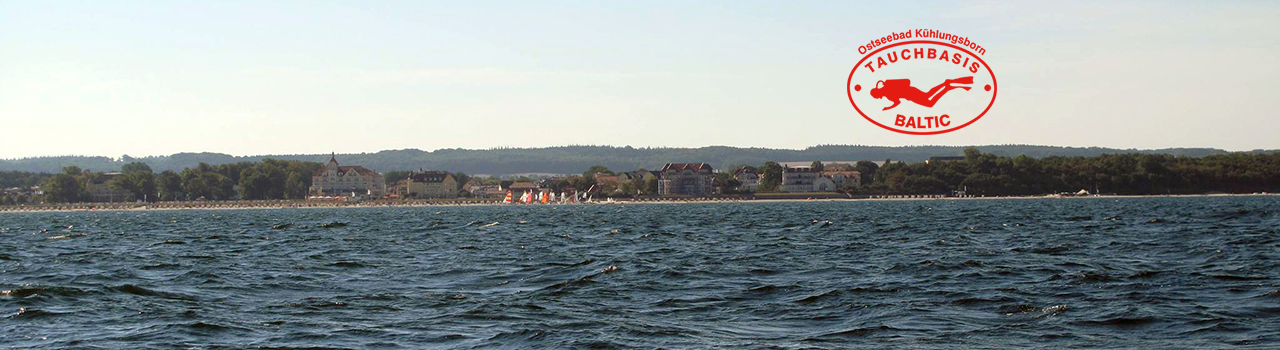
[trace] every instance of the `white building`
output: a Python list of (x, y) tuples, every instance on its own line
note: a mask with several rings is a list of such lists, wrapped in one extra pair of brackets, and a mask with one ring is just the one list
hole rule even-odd
[(814, 184), (817, 179), (821, 177), (819, 172), (811, 167), (798, 167), (784, 166), (783, 169), (781, 182), (779, 190), (786, 192), (812, 192), (814, 189)]
[(740, 187), (741, 189), (754, 192), (758, 190), (760, 182), (760, 175), (754, 169), (746, 167), (736, 170), (732, 176), (741, 183)]
[(358, 196), (381, 197), (385, 191), (385, 184), (381, 174), (360, 166), (340, 166), (334, 155), (324, 169), (319, 170), (313, 176), (310, 191), (311, 195), (350, 195), (354, 194)]
[(659, 193), (664, 196), (677, 195), (708, 195), (712, 194), (714, 175), (712, 167), (705, 163), (668, 163), (661, 169), (659, 181)]
[(834, 191), (839, 188), (832, 178), (824, 176), (822, 172), (816, 170), (811, 167), (797, 167), (783, 166), (782, 181), (779, 189), (784, 192), (827, 192)]
[(854, 170), (827, 170), (822, 172), (822, 177), (830, 178), (837, 188), (848, 186), (856, 187), (861, 185), (861, 172)]

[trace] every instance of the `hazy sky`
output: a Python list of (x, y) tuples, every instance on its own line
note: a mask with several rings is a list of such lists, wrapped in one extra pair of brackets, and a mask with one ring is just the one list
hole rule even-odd
[[(651, 2), (307, 1), (182, 3), (167, 1), (0, 1), (0, 157), (80, 154), (118, 157), (208, 151), (240, 155), (377, 151), (387, 149), (524, 147), (575, 144), (690, 147), (716, 145), (798, 148), (819, 144), (917, 145), (1030, 144), (1132, 148), (1213, 147), (1235, 150), (1280, 147), (1279, 94), (1280, 2), (978, 2), (974, 3), (806, 2)], [(931, 28), (969, 37), (987, 49), (985, 56), (1001, 86), (992, 112), (963, 130), (942, 135), (912, 136), (886, 131), (862, 119), (846, 100), (844, 82), (859, 58), (857, 47), (876, 37), (915, 28)]]

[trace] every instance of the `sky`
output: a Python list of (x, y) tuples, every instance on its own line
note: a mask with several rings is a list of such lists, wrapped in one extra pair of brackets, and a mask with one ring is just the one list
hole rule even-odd
[[(375, 152), (380, 150), (605, 145), (644, 147), (696, 147), (716, 145), (797, 149), (820, 144), (903, 145), (1022, 144), (1127, 148), (1211, 147), (1237, 151), (1280, 148), (1276, 59), (1280, 53), (1280, 1), (1119, 2), (1029, 2), (681, 1), (460, 1), (220, 1), (203, 3), (163, 1), (0, 1), (0, 158), (60, 155), (143, 156), (190, 152), (217, 152), (238, 155)], [(984, 57), (1000, 83), (999, 94), (989, 113), (964, 129), (940, 135), (904, 135), (879, 128), (859, 116), (846, 98), (845, 79), (862, 56), (856, 49), (876, 37), (917, 28), (930, 28), (968, 37), (988, 50)]]

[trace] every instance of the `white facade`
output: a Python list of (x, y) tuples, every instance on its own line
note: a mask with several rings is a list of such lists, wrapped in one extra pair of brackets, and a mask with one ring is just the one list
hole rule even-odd
[(744, 168), (745, 169), (740, 169), (734, 174), (734, 178), (741, 182), (740, 188), (749, 191), (757, 191), (760, 183), (760, 177), (757, 172)]
[(856, 186), (860, 184), (860, 171), (829, 171), (819, 172), (810, 167), (783, 167), (781, 191), (786, 192), (829, 192), (839, 190), (847, 185)]
[(675, 195), (712, 195), (714, 176), (712, 167), (704, 163), (668, 163), (661, 170), (659, 181), (659, 193), (664, 196)]
[(779, 189), (784, 192), (815, 192), (815, 183), (822, 175), (810, 167), (784, 167), (782, 174), (782, 181)]
[(861, 175), (859, 171), (853, 170), (849, 170), (847, 171), (824, 171), (822, 174), (823, 177), (830, 178), (837, 188), (848, 186), (852, 186), (856, 187), (861, 185)]
[(381, 197), (385, 190), (385, 184), (382, 175), (378, 173), (360, 166), (340, 166), (335, 157), (331, 157), (330, 162), (322, 169), (313, 175), (310, 191), (313, 195), (349, 195), (353, 193), (359, 196)]

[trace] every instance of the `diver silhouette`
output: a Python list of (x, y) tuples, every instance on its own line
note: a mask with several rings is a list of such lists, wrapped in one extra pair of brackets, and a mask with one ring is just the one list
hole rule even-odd
[(883, 98), (893, 101), (892, 105), (882, 110), (887, 110), (900, 105), (900, 99), (905, 99), (925, 107), (932, 107), (944, 95), (950, 90), (958, 88), (969, 90), (970, 86), (955, 86), (950, 84), (973, 84), (973, 76), (954, 79), (949, 79), (925, 92), (910, 86), (910, 79), (895, 79), (878, 81), (876, 87), (870, 90), (871, 97), (878, 99)]

